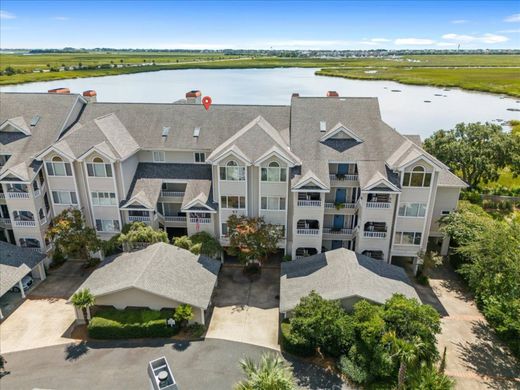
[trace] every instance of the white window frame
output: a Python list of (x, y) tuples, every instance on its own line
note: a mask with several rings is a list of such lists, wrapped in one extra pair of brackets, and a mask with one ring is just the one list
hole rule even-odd
[[(287, 182), (287, 167), (282, 167), (279, 163), (275, 161), (271, 161), (267, 167), (262, 167), (260, 174), (262, 182), (277, 183), (283, 183)], [(284, 172), (285, 180), (282, 180), (282, 172)], [(269, 180), (273, 178), (276, 180)], [(264, 178), (264, 172), (265, 174), (265, 181)]]
[[(52, 190), (51, 196), (53, 204), (56, 205), (78, 205), (78, 199), (77, 195), (75, 191), (63, 190)], [(70, 202), (63, 202), (62, 196), (68, 196)], [(55, 195), (56, 193), (58, 198), (59, 202), (56, 202)], [(76, 201), (74, 204), (73, 199), (73, 195), (72, 196), (73, 193)]]
[[(426, 203), (416, 202), (403, 202), (402, 204), (401, 202), (398, 211), (398, 216), (404, 218), (424, 218), (426, 215), (427, 206)], [(417, 205), (417, 214), (415, 215), (407, 215), (408, 210), (413, 210), (413, 205)], [(402, 215), (401, 212), (403, 206), (404, 208), (404, 212)], [(422, 210), (423, 214), (424, 215), (420, 215)]]
[(152, 155), (154, 163), (155, 162), (164, 162), (166, 161), (165, 156), (165, 152), (163, 151), (152, 151)]
[(219, 166), (219, 179), (222, 181), (234, 181), (232, 182), (241, 181), (246, 181), (246, 175), (245, 166), (240, 166), (236, 161), (232, 160), (227, 162), (226, 166)]
[(197, 163), (205, 163), (206, 159), (206, 153), (204, 152), (194, 152), (194, 162)]
[[(115, 220), (109, 219), (96, 219), (95, 221), (96, 231), (101, 232), (112, 233), (121, 231), (120, 230), (119, 221), (114, 219)], [(107, 225), (110, 226), (110, 224), (115, 228), (112, 230), (106, 230)], [(101, 226), (101, 230), (98, 229), (98, 221), (100, 222)]]
[[(285, 197), (277, 196), (262, 196), (261, 199), (260, 206), (262, 211), (286, 211), (287, 204), (286, 199)], [(275, 202), (277, 204), (276, 208), (269, 207), (274, 205), (269, 203), (271, 202)], [(283, 204), (284, 208), (281, 208), (281, 205), (283, 199)], [(264, 198), (265, 200), (265, 205), (266, 207), (264, 209)]]
[[(406, 232), (402, 231), (404, 232), (396, 232), (394, 238), (394, 245), (413, 246), (417, 246), (421, 245), (422, 241), (422, 232)], [(408, 235), (410, 234), (414, 235), (413, 236), (413, 243), (403, 243), (403, 237), (406, 233)], [(415, 243), (418, 237), (420, 243)]]
[[(63, 159), (62, 158), (58, 156), (54, 156), (51, 160), (52, 161), (46, 161), (47, 174), (50, 176), (63, 177), (71, 177), (72, 175), (72, 167), (70, 163), (63, 161)], [(60, 170), (62, 169), (63, 174), (57, 174), (57, 168), (58, 166)], [(68, 164), (70, 175), (67, 172), (67, 164)], [(50, 165), (51, 169), (48, 169)]]
[[(427, 172), (425, 168), (421, 165), (417, 165), (410, 171), (404, 172), (403, 178), (403, 182), (402, 187), (420, 188), (427, 188), (431, 186), (432, 176), (432, 172)], [(414, 175), (422, 175), (421, 184), (420, 186), (415, 186), (411, 185), (412, 181)], [(426, 177), (429, 177), (428, 185), (425, 185)]]
[[(95, 191), (91, 192), (92, 205), (97, 206), (112, 206), (117, 205), (117, 201), (116, 196), (114, 192)], [(108, 199), (108, 203), (101, 203), (101, 199)]]
[[(97, 157), (87, 164), (87, 173), (88, 177), (113, 177), (114, 174), (113, 169), (110, 163), (101, 162), (93, 161), (97, 159), (102, 160), (101, 158)], [(91, 167), (92, 174), (91, 176), (90, 171), (89, 167)], [(102, 166), (101, 171), (98, 172), (98, 169)], [(108, 170), (110, 170), (110, 175), (108, 175)], [(107, 168), (110, 167), (109, 169)]]
[[(224, 195), (222, 196), (221, 197), (221, 203), (220, 208), (226, 210), (244, 210), (246, 207), (246, 197), (244, 196)], [(228, 207), (229, 203), (229, 198), (235, 198), (236, 196), (238, 203), (239, 208)], [(240, 207), (241, 203), (244, 207)], [(243, 203), (241, 201), (241, 199), (243, 199)]]

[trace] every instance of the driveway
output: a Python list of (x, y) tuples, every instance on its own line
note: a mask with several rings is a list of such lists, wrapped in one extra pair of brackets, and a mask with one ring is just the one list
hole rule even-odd
[(444, 265), (431, 272), (430, 282), (431, 288), (415, 286), (423, 302), (431, 304), (440, 312), (442, 331), (438, 338), (438, 345), (441, 355), (445, 345), (447, 349), (447, 359), (446, 374), (456, 379), (456, 388), (466, 390), (495, 389), (520, 389), (520, 365), (500, 341), (477, 308), (470, 294), (465, 289), (460, 277), (453, 271), (449, 265)]
[[(169, 339), (157, 339), (157, 340), (72, 343), (65, 345), (42, 348), (34, 351), (17, 352), (5, 355), (7, 362), (6, 368), (11, 373), (0, 379), (1, 390), (50, 389), (59, 390), (148, 389), (147, 365), (150, 360), (163, 356), (167, 358), (180, 389), (199, 390), (230, 390), (243, 376), (239, 364), (240, 359), (250, 357), (256, 360), (265, 352), (274, 352), (262, 347), (215, 339), (198, 342), (175, 342)], [(314, 365), (302, 362), (294, 361), (289, 359), (288, 364), (292, 365), (300, 389), (348, 389), (338, 377)]]
[(279, 318), (279, 281), (280, 273), (279, 268), (263, 268), (260, 279), (252, 282), (243, 274), (241, 266), (224, 266), (219, 274), (217, 287), (214, 292), (213, 301), (214, 307), (207, 333), (206, 338), (222, 339), (252, 344), (269, 348), (279, 350), (278, 338)]
[(5, 353), (62, 344), (71, 343), (70, 335), (75, 318), (75, 312), (73, 306), (66, 303), (68, 299), (86, 277), (88, 273), (83, 270), (80, 262), (67, 262), (57, 270), (49, 272), (47, 279), (28, 293), (27, 297), (21, 304), (0, 326), (0, 352)]

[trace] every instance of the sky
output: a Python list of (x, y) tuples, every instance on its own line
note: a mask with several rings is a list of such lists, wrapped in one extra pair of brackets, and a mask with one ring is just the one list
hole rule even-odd
[(104, 47), (115, 48), (200, 49), (374, 49), (456, 49), (459, 44), (461, 49), (520, 49), (520, 1), (355, 1), (333, 2), (318, 1), (254, 2), (207, 1), (203, 2), (133, 1), (18, 1), (0, 0), (0, 48), (61, 48), (65, 47), (86, 48)]

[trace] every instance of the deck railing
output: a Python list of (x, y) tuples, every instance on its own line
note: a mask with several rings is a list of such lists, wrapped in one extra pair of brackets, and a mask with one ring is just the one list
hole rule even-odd
[(20, 199), (29, 198), (29, 193), (27, 192), (7, 192), (8, 198), (11, 199)]
[(211, 218), (190, 218), (190, 223), (208, 224), (212, 223), (211, 222)]
[(324, 234), (343, 235), (352, 235), (353, 233), (353, 229), (341, 228), (342, 229), (328, 228), (326, 227), (322, 229)]
[(338, 210), (340, 210), (343, 208), (349, 209), (353, 209), (356, 207), (356, 203), (340, 203), (336, 204), (336, 203), (327, 202), (326, 204), (325, 202), (325, 208), (329, 209), (333, 209), (334, 208)]
[(137, 222), (135, 221), (142, 222), (149, 222), (150, 220), (150, 216), (129, 216), (128, 219), (131, 222)]
[(24, 220), (15, 220), (14, 222), (14, 226), (19, 227), (32, 227), (36, 226), (36, 222), (33, 220), (34, 221)]
[(364, 237), (369, 238), (386, 238), (387, 233), (386, 232), (368, 231), (364, 231)]
[(308, 228), (300, 229), (298, 228), (296, 233), (299, 235), (319, 235), (320, 229), (306, 229)]
[(321, 207), (322, 203), (321, 200), (298, 200), (297, 205), (300, 207)]
[(165, 191), (161, 191), (161, 196), (164, 197), (176, 197), (183, 198), (185, 194), (185, 192), (177, 191), (171, 191), (163, 190)]
[(386, 209), (391, 207), (391, 203), (389, 202), (367, 202), (366, 205), (367, 208), (371, 208)]
[(164, 216), (165, 223), (166, 222), (186, 222), (187, 218), (184, 216)]
[(338, 176), (335, 174), (330, 174), (329, 177), (331, 181), (357, 181), (358, 179), (358, 175), (356, 174), (347, 174)]
[(11, 226), (11, 222), (10, 218), (0, 218), (0, 224), (7, 225)]

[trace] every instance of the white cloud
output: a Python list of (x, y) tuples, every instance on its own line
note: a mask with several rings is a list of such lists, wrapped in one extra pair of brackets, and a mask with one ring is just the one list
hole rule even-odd
[(501, 30), (497, 32), (501, 33), (520, 33), (520, 29), (509, 29), (505, 30)]
[(468, 20), (462, 19), (458, 19), (456, 20), (452, 20), (451, 23), (454, 24), (464, 24), (469, 22)]
[(487, 33), (479, 36), (475, 35), (469, 35), (459, 34), (449, 33), (451, 34), (446, 34), (442, 36), (443, 39), (448, 40), (454, 40), (460, 43), (469, 43), (473, 42), (490, 44), (501, 43), (508, 41), (509, 39), (508, 37), (501, 35)]
[(520, 22), (520, 13), (518, 14), (514, 14), (509, 16), (504, 19), (505, 22), (516, 22), (516, 23)]
[(11, 13), (6, 11), (0, 10), (0, 19), (15, 19), (16, 17), (15, 15)]
[(390, 39), (382, 38), (373, 38), (369, 40), (372, 42), (379, 43), (391, 42), (390, 41)]
[(61, 16), (57, 16), (52, 19), (56, 20), (61, 21), (66, 21), (70, 19), (69, 17)]
[(450, 42), (440, 42), (436, 43), (437, 46), (442, 47), (453, 47), (457, 45), (456, 43)]
[(435, 41), (430, 39), (416, 38), (399, 38), (394, 41), (395, 46), (396, 45), (431, 45), (435, 43)]

